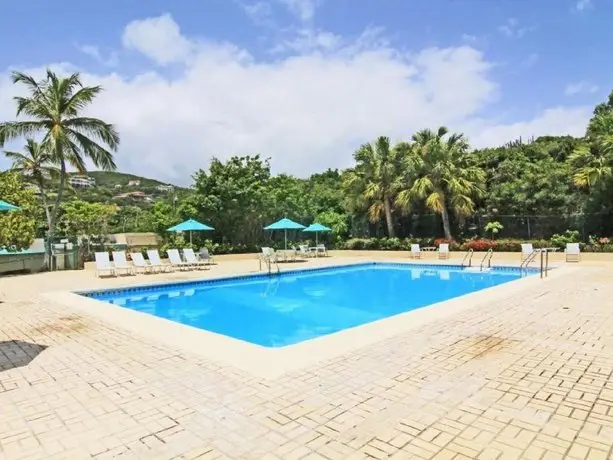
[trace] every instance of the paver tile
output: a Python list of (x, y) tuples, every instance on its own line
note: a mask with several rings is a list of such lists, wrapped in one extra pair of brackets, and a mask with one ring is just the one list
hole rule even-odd
[[(6, 294), (0, 313), (0, 458), (67, 458), (298, 459), (326, 460), (387, 458), (462, 459), (607, 459), (613, 455), (613, 309), (607, 308), (613, 293), (613, 275), (608, 267), (586, 266), (500, 299), (437, 319), (413, 330), (271, 380), (257, 379), (248, 373), (142, 337), (52, 302), (37, 294), (51, 290), (124, 284), (132, 280), (95, 280), (90, 272), (47, 274), (1, 279), (0, 288)], [(211, 269), (212, 274), (253, 271), (251, 263), (225, 262)], [(27, 289), (6, 289), (7, 283), (33, 286)], [(33, 358), (26, 366), (13, 366), (25, 357)]]

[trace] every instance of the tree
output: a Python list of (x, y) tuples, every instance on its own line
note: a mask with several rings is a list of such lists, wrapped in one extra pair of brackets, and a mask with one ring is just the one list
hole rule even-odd
[(428, 129), (420, 131), (413, 136), (411, 144), (404, 144), (399, 146), (399, 150), (404, 152), (405, 165), (411, 176), (416, 172), (418, 177), (398, 194), (397, 204), (406, 210), (410, 208), (414, 199), (424, 199), (427, 207), (441, 215), (445, 238), (452, 239), (449, 211), (459, 217), (472, 215), (475, 210), (475, 203), (474, 199), (484, 194), (485, 176), (484, 171), (470, 162), (468, 156), (468, 143), (462, 134), (454, 133), (447, 137), (448, 131), (447, 127), (440, 127), (436, 133)]
[(58, 191), (49, 219), (48, 240), (48, 252), (50, 250), (63, 194), (68, 164), (82, 173), (86, 171), (86, 160), (90, 161), (97, 167), (104, 170), (115, 170), (116, 166), (111, 152), (117, 149), (119, 142), (119, 136), (114, 126), (99, 119), (83, 116), (83, 112), (102, 91), (102, 86), (83, 86), (78, 72), (63, 79), (48, 69), (45, 78), (39, 81), (24, 73), (13, 72), (12, 81), (25, 87), (27, 95), (14, 97), (17, 107), (17, 118), (24, 114), (29, 119), (0, 123), (0, 148), (11, 140), (38, 135), (42, 137), (41, 148), (50, 154), (52, 163), (59, 165), (60, 175)]
[(370, 221), (376, 223), (384, 216), (389, 238), (395, 236), (394, 225), (392, 214), (394, 204), (401, 185), (402, 159), (400, 150), (391, 147), (390, 138), (382, 136), (376, 139), (374, 143), (362, 145), (353, 155), (357, 165), (346, 174), (343, 185), (350, 201), (350, 208), (354, 209), (367, 208)]
[(91, 247), (91, 241), (96, 240), (101, 243), (103, 238), (108, 234), (109, 226), (109, 222), (117, 212), (117, 206), (98, 203), (91, 203), (79, 200), (75, 200), (63, 203), (62, 210), (62, 215), (59, 224), (66, 234), (76, 236), (85, 236), (87, 243), (87, 251), (89, 254)]
[(584, 199), (573, 184), (570, 166), (566, 160), (582, 141), (568, 136), (562, 137), (541, 137), (529, 142), (515, 141), (501, 147), (487, 148), (473, 152), (475, 164), (485, 171), (487, 194), (476, 202), (486, 214), (494, 213), (500, 215), (562, 215), (581, 211)]
[(264, 232), (263, 228), (268, 222), (271, 212), (269, 208), (271, 201), (269, 181), (271, 177), (269, 159), (262, 160), (259, 155), (239, 157), (235, 156), (224, 162), (217, 159), (212, 160), (208, 171), (200, 170), (194, 175), (194, 193), (186, 199), (198, 213), (195, 218), (211, 224), (216, 230), (216, 234), (222, 236), (230, 242), (239, 243), (254, 243), (260, 239)]
[(29, 248), (34, 240), (36, 222), (35, 217), (37, 213), (36, 199), (33, 190), (25, 188), (22, 180), (20, 176), (14, 172), (8, 172), (0, 173), (0, 196), (4, 200), (21, 208), (19, 211), (0, 212), (0, 248), (10, 248), (14, 247), (18, 250)]
[(607, 102), (598, 105), (594, 111), (594, 115), (588, 125), (586, 132), (586, 143), (581, 145), (574, 151), (569, 160), (575, 171), (573, 178), (576, 185), (582, 188), (590, 188), (603, 183), (613, 177), (613, 91)]
[(32, 139), (27, 139), (27, 143), (24, 147), (24, 152), (4, 151), (5, 155), (12, 161), (12, 168), (20, 172), (24, 177), (32, 179), (40, 191), (40, 197), (47, 221), (48, 229), (51, 225), (51, 214), (47, 202), (46, 186), (48, 181), (58, 175), (58, 169), (52, 163), (52, 157), (50, 151), (46, 150), (38, 143)]

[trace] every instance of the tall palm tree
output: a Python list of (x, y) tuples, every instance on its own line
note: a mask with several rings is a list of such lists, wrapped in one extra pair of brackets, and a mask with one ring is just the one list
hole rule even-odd
[(467, 216), (473, 214), (475, 207), (474, 199), (484, 193), (485, 179), (485, 172), (477, 167), (472, 165), (467, 161), (468, 143), (466, 139), (462, 134), (454, 133), (447, 137), (448, 131), (447, 127), (440, 127), (437, 132), (428, 129), (417, 132), (412, 138), (412, 143), (399, 145), (400, 150), (408, 150), (402, 155), (410, 171), (417, 171), (417, 178), (398, 194), (397, 203), (401, 208), (408, 210), (415, 199), (425, 199), (426, 206), (435, 212), (440, 214), (442, 219), (445, 238), (452, 239), (449, 215), (450, 211), (457, 216)]
[(96, 118), (81, 116), (84, 110), (103, 89), (99, 86), (83, 86), (79, 74), (75, 73), (65, 78), (59, 77), (48, 69), (45, 78), (39, 81), (28, 75), (20, 72), (12, 72), (12, 83), (23, 85), (27, 91), (27, 97), (14, 97), (17, 107), (17, 117), (24, 115), (29, 119), (0, 123), (0, 147), (12, 140), (25, 137), (41, 136), (41, 148), (50, 152), (51, 161), (59, 166), (60, 176), (58, 191), (49, 219), (48, 242), (52, 242), (64, 189), (67, 169), (69, 165), (83, 173), (86, 169), (86, 160), (90, 161), (97, 167), (104, 170), (115, 170), (116, 166), (111, 151), (116, 151), (119, 143), (119, 136), (114, 126)]
[(400, 180), (402, 168), (402, 162), (398, 149), (392, 148), (389, 137), (380, 136), (372, 143), (362, 145), (353, 155), (357, 165), (347, 173), (344, 182), (344, 187), (352, 199), (353, 207), (367, 209), (370, 222), (376, 223), (384, 216), (389, 237), (395, 237), (392, 213), (395, 200), (401, 185)]
[(12, 162), (12, 169), (20, 171), (22, 175), (33, 180), (38, 187), (40, 192), (40, 196), (47, 220), (47, 224), (50, 228), (51, 220), (51, 214), (47, 204), (46, 185), (49, 180), (58, 176), (59, 172), (58, 168), (52, 164), (52, 154), (33, 139), (27, 139), (23, 152), (5, 151), (4, 153)]

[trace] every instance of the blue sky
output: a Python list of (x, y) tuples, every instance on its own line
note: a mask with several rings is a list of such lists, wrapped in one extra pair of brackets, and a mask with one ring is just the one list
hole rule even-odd
[[(512, 136), (568, 132), (579, 135), (593, 105), (603, 100), (612, 88), (613, 62), (608, 44), (613, 43), (613, 2), (606, 0), (236, 0), (185, 0), (172, 2), (157, 0), (108, 0), (104, 2), (63, 1), (61, 10), (46, 0), (24, 2), (11, 2), (2, 10), (8, 19), (0, 30), (0, 68), (5, 76), (13, 67), (35, 71), (51, 64), (64, 71), (80, 70), (89, 80), (103, 83), (110, 94), (99, 110), (108, 117), (118, 112), (116, 123), (127, 139), (126, 149), (138, 151), (148, 129), (156, 130), (155, 111), (167, 117), (170, 104), (191, 140), (183, 146), (180, 135), (161, 146), (158, 141), (149, 161), (164, 157), (163, 168), (151, 167), (152, 174), (178, 180), (196, 167), (205, 167), (207, 158), (256, 151), (273, 156), (273, 166), (298, 174), (327, 167), (347, 167), (352, 148), (389, 124), (391, 137), (409, 136), (421, 120), (410, 112), (431, 110), (411, 101), (424, 85), (441, 96), (418, 97), (421, 105), (433, 98), (442, 122), (454, 122), (450, 128), (464, 131), (479, 145), (505, 141)], [(304, 113), (315, 110), (303, 100), (292, 100), (293, 108), (302, 115), (293, 117), (284, 91), (312, 92), (311, 101), (322, 93), (311, 88), (342, 88), (343, 77), (355, 83), (354, 94), (341, 95), (338, 89), (322, 99), (348, 108), (347, 113), (335, 112), (337, 132), (317, 132), (316, 109), (305, 128)], [(377, 84), (395, 86), (400, 60), (405, 66), (401, 69), (421, 84), (378, 95), (406, 105), (406, 128), (402, 128), (402, 111), (373, 102), (351, 109), (361, 90)], [(134, 86), (144, 73), (173, 94), (189, 82), (192, 94), (206, 93), (197, 107), (161, 99), (157, 104)], [(122, 120), (121, 94), (140, 94), (131, 104), (150, 105), (144, 113), (133, 112), (131, 120)], [(7, 100), (14, 89), (6, 83), (0, 87), (0, 116), (11, 116)], [(302, 150), (283, 137), (283, 130), (309, 139), (310, 149)], [(248, 99), (266, 92), (274, 102), (269, 109), (252, 107)], [(125, 169), (143, 168), (122, 148), (118, 163)], [(207, 121), (219, 127), (203, 139), (195, 135)], [(235, 86), (222, 97), (210, 87), (233, 81)], [(375, 54), (372, 73), (379, 79), (368, 80), (357, 72), (368, 72), (366, 62)], [(175, 149), (188, 150), (180, 164), (171, 162)], [(254, 121), (263, 112), (272, 118), (265, 128)], [(220, 57), (231, 44), (233, 64)], [(215, 104), (217, 116), (203, 116), (201, 112)], [(276, 83), (262, 88), (259, 75)], [(197, 68), (201, 74), (202, 89), (194, 82)], [(319, 163), (307, 158), (316, 149)], [(366, 119), (374, 103), (376, 118)], [(312, 136), (327, 136), (331, 140), (313, 141)], [(360, 120), (345, 121), (358, 111)], [(289, 74), (292, 67), (301, 67), (297, 75)], [(390, 73), (383, 73), (389, 63), (395, 63)], [(433, 116), (424, 118), (431, 124), (439, 121)], [(193, 148), (194, 141), (204, 144), (200, 150)], [(283, 113), (283, 124), (273, 114)], [(297, 84), (301, 72), (306, 80)], [(380, 122), (384, 112), (389, 121)]]

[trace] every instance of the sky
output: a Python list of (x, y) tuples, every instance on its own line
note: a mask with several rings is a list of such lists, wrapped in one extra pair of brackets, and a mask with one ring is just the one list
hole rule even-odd
[[(305, 176), (320, 170), (351, 167), (354, 149), (382, 134), (395, 141), (408, 139), (416, 130), (444, 125), (453, 131), (465, 133), (473, 147), (496, 146), (521, 137), (566, 134), (582, 136), (594, 106), (612, 90), (613, 61), (609, 44), (613, 42), (613, 0), (147, 0), (76, 1), (32, 0), (4, 5), (0, 41), (0, 120), (15, 120), (14, 96), (22, 90), (10, 82), (10, 72), (19, 69), (40, 78), (47, 67), (62, 74), (80, 72), (85, 84), (101, 84), (105, 91), (86, 112), (116, 125), (122, 140), (116, 158), (120, 170), (187, 186), (195, 169), (207, 168), (212, 158), (260, 154), (271, 159), (273, 171)], [(10, 166), (5, 158), (0, 158), (0, 169)], [(6, 147), (19, 150), (24, 141)]]

